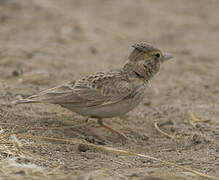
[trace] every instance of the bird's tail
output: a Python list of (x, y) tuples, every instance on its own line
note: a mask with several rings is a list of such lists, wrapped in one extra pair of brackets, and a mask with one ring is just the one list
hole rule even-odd
[(25, 99), (16, 100), (11, 103), (15, 105), (19, 104), (32, 103), (39, 103), (39, 102), (36, 97), (36, 100), (34, 96), (30, 96), (32, 97), (29, 97)]

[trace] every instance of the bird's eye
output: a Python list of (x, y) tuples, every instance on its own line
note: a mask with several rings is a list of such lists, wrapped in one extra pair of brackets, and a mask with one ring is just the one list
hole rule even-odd
[(160, 57), (160, 53), (156, 53), (155, 55), (158, 59)]

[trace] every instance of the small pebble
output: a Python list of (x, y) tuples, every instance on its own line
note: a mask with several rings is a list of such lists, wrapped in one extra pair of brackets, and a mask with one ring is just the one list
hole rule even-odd
[(11, 74), (13, 75), (11, 76), (18, 76), (22, 74), (22, 70), (20, 69), (16, 69), (14, 70), (13, 70)]
[(79, 144), (78, 147), (78, 151), (83, 152), (85, 152), (89, 150), (90, 149), (88, 145), (84, 144)]
[(91, 47), (90, 50), (91, 53), (93, 54), (97, 54), (98, 52), (98, 51), (95, 47)]
[(142, 103), (146, 106), (150, 106), (151, 104), (151, 102), (149, 101)]

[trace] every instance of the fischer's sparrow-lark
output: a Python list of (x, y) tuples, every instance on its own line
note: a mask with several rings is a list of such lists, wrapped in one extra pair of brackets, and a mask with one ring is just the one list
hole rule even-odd
[(108, 118), (122, 115), (134, 109), (143, 99), (145, 89), (150, 80), (159, 70), (163, 62), (172, 58), (171, 54), (163, 52), (159, 49), (146, 42), (143, 42), (132, 45), (134, 49), (129, 56), (127, 61), (124, 66), (119, 69), (106, 72), (100, 72), (86, 76), (76, 81), (72, 82), (43, 91), (36, 95), (31, 96), (25, 99), (15, 101), (14, 104), (31, 103), (46, 103), (57, 104), (81, 115), (89, 118), (96, 118), (101, 126), (107, 128), (112, 132), (124, 137), (126, 137), (121, 133), (104, 124), (102, 120), (104, 118)]

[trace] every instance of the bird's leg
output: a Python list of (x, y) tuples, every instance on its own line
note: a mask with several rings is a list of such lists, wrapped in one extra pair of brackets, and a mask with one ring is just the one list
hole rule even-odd
[(119, 132), (108, 126), (104, 124), (102, 119), (98, 119), (98, 122), (100, 125), (101, 126), (111, 131), (111, 132), (116, 134), (125, 139), (128, 139), (125, 135)]

